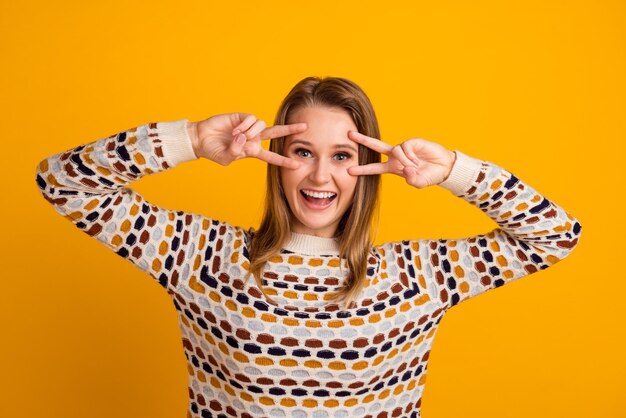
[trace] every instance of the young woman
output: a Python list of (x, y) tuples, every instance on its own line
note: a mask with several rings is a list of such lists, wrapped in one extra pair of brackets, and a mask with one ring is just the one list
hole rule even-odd
[[(380, 141), (377, 120), (368, 97), (356, 84), (343, 78), (308, 78), (298, 82), (281, 104), (273, 128), (245, 113), (223, 114), (192, 123), (187, 120), (146, 124), (44, 159), (38, 167), (37, 182), (44, 197), (62, 214), (78, 227), (156, 279), (169, 293), (179, 314), (184, 350), (189, 363), (189, 417), (419, 417), (429, 353), (439, 321), (448, 309), (466, 299), (552, 265), (569, 254), (577, 243), (582, 229), (577, 220), (505, 169), (422, 139), (411, 139), (395, 146)], [(240, 158), (257, 158), (268, 163), (266, 209), (259, 230), (248, 230), (200, 215), (165, 209), (152, 204), (127, 186), (133, 180), (203, 157), (225, 166)], [(401, 175), (410, 186), (420, 188), (437, 185), (479, 208), (499, 225), (492, 232), (463, 239), (413, 240), (374, 245), (371, 231), (382, 173)], [(271, 139), (269, 151), (260, 146), (263, 139)]]

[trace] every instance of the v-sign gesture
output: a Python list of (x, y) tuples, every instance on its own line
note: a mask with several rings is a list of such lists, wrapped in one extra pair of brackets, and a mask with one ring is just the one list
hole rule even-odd
[(228, 165), (235, 160), (243, 158), (256, 158), (271, 164), (293, 169), (298, 168), (300, 164), (294, 160), (264, 149), (261, 145), (261, 140), (283, 137), (293, 134), (303, 132), (308, 127), (303, 123), (267, 127), (264, 121), (258, 120), (254, 115), (240, 112), (214, 116), (202, 121), (190, 123), (188, 129), (196, 156), (209, 159), (221, 165)]
[(406, 182), (414, 187), (421, 188), (439, 184), (449, 176), (456, 158), (456, 154), (437, 143), (418, 138), (410, 139), (394, 146), (375, 138), (369, 137), (355, 131), (348, 131), (348, 138), (388, 157), (387, 161), (383, 162), (350, 167), (347, 171), (353, 175), (366, 175), (392, 173), (405, 178)]

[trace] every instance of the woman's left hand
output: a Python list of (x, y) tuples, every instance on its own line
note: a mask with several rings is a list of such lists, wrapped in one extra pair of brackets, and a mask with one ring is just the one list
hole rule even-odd
[(383, 162), (350, 167), (347, 172), (352, 175), (366, 175), (392, 173), (405, 178), (406, 182), (414, 187), (421, 188), (439, 184), (449, 176), (456, 158), (456, 154), (437, 143), (418, 138), (410, 139), (398, 145), (393, 146), (378, 139), (366, 136), (355, 131), (348, 131), (348, 138), (388, 157), (387, 161)]

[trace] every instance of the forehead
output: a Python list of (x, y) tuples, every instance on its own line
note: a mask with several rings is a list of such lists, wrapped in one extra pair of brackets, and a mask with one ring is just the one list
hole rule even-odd
[(307, 123), (307, 128), (303, 133), (287, 136), (287, 145), (294, 139), (302, 139), (314, 143), (348, 143), (354, 145), (355, 143), (348, 138), (348, 130), (358, 130), (358, 129), (348, 112), (343, 109), (335, 107), (326, 107), (317, 106), (313, 107), (304, 107), (299, 109), (292, 113), (288, 119), (288, 123), (296, 123), (303, 122)]

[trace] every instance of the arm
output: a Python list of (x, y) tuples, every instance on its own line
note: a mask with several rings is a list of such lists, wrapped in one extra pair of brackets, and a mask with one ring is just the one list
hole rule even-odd
[(149, 203), (138, 193), (125, 186), (145, 175), (157, 173), (171, 168), (183, 162), (196, 159), (187, 130), (188, 120), (172, 122), (149, 123), (52, 156), (41, 161), (37, 169), (37, 184), (45, 199), (62, 215), (85, 233), (97, 239), (109, 248), (155, 278), (164, 288), (173, 289), (190, 275), (189, 265), (211, 256), (207, 237), (217, 232), (218, 223), (201, 216), (162, 208)]
[(205, 273), (215, 274), (220, 265), (220, 256), (213, 247), (226, 234), (234, 235), (233, 239), (243, 238), (243, 230), (198, 215), (162, 208), (148, 202), (140, 194), (125, 186), (143, 176), (167, 170), (181, 163), (203, 157), (224, 165), (240, 158), (251, 157), (278, 164), (294, 164), (293, 161), (265, 150), (260, 145), (261, 138), (271, 138), (298, 132), (304, 129), (303, 124), (274, 126), (266, 129), (263, 121), (257, 121), (253, 115), (242, 113), (232, 113), (212, 117), (193, 124), (186, 120), (146, 124), (41, 160), (37, 170), (37, 183), (43, 196), (59, 212), (84, 232), (100, 241), (115, 252), (155, 278), (166, 289), (173, 290), (183, 281), (187, 281)]
[(497, 223), (498, 227), (485, 234), (461, 239), (406, 241), (382, 246), (387, 258), (397, 262), (400, 257), (405, 261), (403, 271), (406, 278), (441, 303), (450, 307), (474, 296), (548, 267), (568, 256), (577, 244), (581, 233), (581, 225), (575, 218), (508, 171), (491, 163), (477, 160), (457, 151), (457, 160), (448, 178), (439, 185), (482, 211)]
[(352, 139), (389, 156), (388, 162), (350, 168), (353, 174), (394, 173), (403, 176), (410, 185), (420, 188), (438, 184), (478, 208), (498, 224), (497, 228), (485, 234), (461, 239), (424, 240), (385, 244), (376, 248), (387, 264), (395, 266), (402, 283), (449, 307), (478, 294), (548, 267), (569, 255), (578, 242), (582, 227), (575, 218), (508, 171), (494, 164), (475, 159), (456, 151), (456, 158), (441, 145), (421, 139), (411, 139), (395, 147), (357, 133), (350, 133)]

